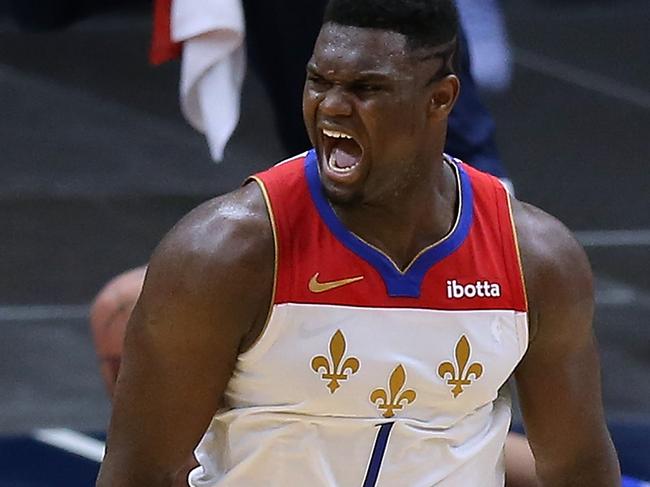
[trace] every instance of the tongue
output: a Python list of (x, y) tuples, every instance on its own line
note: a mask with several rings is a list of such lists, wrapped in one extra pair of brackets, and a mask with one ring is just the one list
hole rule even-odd
[(358, 163), (361, 155), (361, 151), (359, 145), (352, 140), (340, 140), (337, 145), (333, 148), (332, 153), (334, 157), (335, 165), (340, 168), (350, 168)]

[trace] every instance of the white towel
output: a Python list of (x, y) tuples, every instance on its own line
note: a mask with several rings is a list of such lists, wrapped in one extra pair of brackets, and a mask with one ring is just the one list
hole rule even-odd
[(223, 151), (239, 120), (241, 91), (246, 65), (244, 43), (245, 30), (243, 9), (241, 0), (172, 0), (171, 36), (174, 41), (183, 43), (183, 55), (181, 69), (180, 92), (180, 101), (182, 113), (191, 125), (206, 136), (212, 158), (219, 162), (223, 157)]

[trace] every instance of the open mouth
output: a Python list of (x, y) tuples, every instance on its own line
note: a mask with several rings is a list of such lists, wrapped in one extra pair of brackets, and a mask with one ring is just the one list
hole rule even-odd
[(342, 175), (352, 172), (359, 164), (362, 158), (363, 150), (359, 143), (349, 134), (341, 131), (329, 129), (323, 129), (323, 154), (327, 167), (333, 172)]

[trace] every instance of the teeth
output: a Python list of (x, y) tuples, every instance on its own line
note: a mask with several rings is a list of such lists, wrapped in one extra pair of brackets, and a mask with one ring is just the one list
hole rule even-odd
[(353, 139), (351, 135), (342, 132), (325, 129), (323, 129), (324, 136), (325, 135), (329, 137), (336, 138)]

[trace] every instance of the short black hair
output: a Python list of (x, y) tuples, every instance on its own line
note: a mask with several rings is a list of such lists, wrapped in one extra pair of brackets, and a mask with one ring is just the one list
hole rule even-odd
[(459, 27), (459, 16), (453, 0), (330, 0), (325, 10), (324, 23), (330, 22), (342, 25), (388, 30), (403, 34), (407, 40), (407, 46), (413, 50), (421, 48), (434, 48), (452, 43), (454, 52), (457, 47), (457, 43)]

